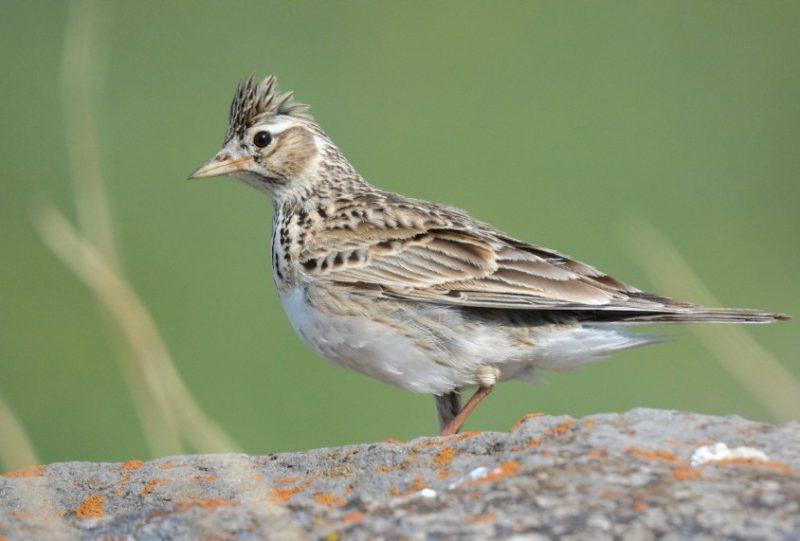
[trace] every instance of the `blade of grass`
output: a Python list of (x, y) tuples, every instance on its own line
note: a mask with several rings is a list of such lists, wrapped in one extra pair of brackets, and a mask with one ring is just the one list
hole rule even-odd
[(96, 118), (96, 104), (98, 100), (98, 91), (103, 81), (98, 69), (103, 65), (99, 54), (108, 50), (107, 44), (102, 41), (97, 31), (110, 16), (109, 10), (112, 4), (88, 0), (74, 0), (70, 2), (61, 63), (61, 88), (68, 155), (79, 228), (83, 235), (102, 251), (113, 265), (118, 265), (118, 256), (114, 236), (110, 205), (102, 172), (101, 153)]
[[(221, 452), (237, 450), (237, 446), (227, 434), (204, 414), (175, 369), (165, 345), (149, 312), (120, 272), (91, 243), (81, 238), (59, 211), (49, 204), (37, 210), (34, 217), (35, 225), (46, 244), (89, 288), (113, 318), (134, 358), (157, 408), (157, 415), (164, 415), (157, 439), (161, 455), (180, 447), (178, 436), (181, 431), (197, 450), (203, 452)], [(140, 401), (143, 393), (139, 392), (134, 394)]]
[(51, 205), (45, 205), (35, 211), (34, 223), (44, 242), (91, 291), (117, 324), (133, 359), (138, 362), (134, 368), (125, 366), (125, 371), (134, 376), (127, 378), (150, 449), (158, 456), (166, 454), (180, 454), (183, 450), (179, 437), (176, 419), (154, 364), (163, 353), (158, 345), (147, 339), (153, 334), (152, 323), (138, 299), (104, 256), (86, 240), (81, 238), (61, 213)]
[[(690, 329), (721, 365), (736, 381), (756, 397), (773, 416), (782, 421), (794, 420), (800, 416), (800, 382), (771, 354), (756, 341), (744, 326), (727, 325), (714, 328), (707, 325), (690, 325)], [(722, 306), (672, 243), (649, 223), (643, 221), (626, 225), (620, 231), (623, 244), (653, 285), (661, 291), (673, 293), (676, 297), (688, 299), (707, 306)]]
[(0, 394), (0, 462), (6, 470), (11, 470), (39, 464), (39, 459), (32, 443), (22, 424)]
[[(101, 62), (98, 54), (106, 49), (97, 32), (102, 17), (109, 15), (103, 5), (93, 0), (73, 0), (69, 5), (61, 65), (61, 85), (66, 142), (78, 224), (83, 236), (103, 253), (108, 264), (114, 267), (119, 267), (118, 255), (114, 237), (111, 213), (101, 166), (101, 155), (95, 117), (95, 105), (102, 78), (99, 73)], [(161, 390), (152, 387), (153, 377), (148, 378), (141, 362), (137, 367), (135, 354), (127, 349), (124, 337), (112, 333), (125, 381), (131, 393), (149, 451), (157, 455), (183, 453), (183, 447), (178, 434), (175, 418)], [(79, 245), (81, 235), (70, 228), (64, 231), (71, 232)], [(73, 270), (79, 261), (72, 260)]]
[[(68, 528), (63, 517), (63, 508), (59, 508), (55, 494), (49, 483), (45, 482), (35, 483), (5, 483), (0, 498), (7, 514), (10, 510), (12, 517), (17, 509), (18, 514), (29, 513), (38, 516), (47, 516), (48, 520), (41, 522), (36, 534), (42, 539), (73, 539), (64, 533)], [(22, 425), (0, 395), (0, 465), (7, 471), (6, 475), (27, 477), (41, 475), (40, 461)], [(7, 502), (14, 502), (9, 510)], [(0, 539), (7, 539), (1, 535)]]
[(98, 88), (103, 80), (97, 72), (100, 65), (99, 52), (108, 50), (96, 32), (106, 16), (107, 4), (91, 0), (72, 0), (62, 58), (61, 77), (65, 121), (76, 207), (80, 232), (74, 230), (63, 216), (52, 206), (40, 209), (35, 219), (40, 233), (50, 248), (82, 279), (113, 318), (123, 335), (118, 348), (127, 384), (131, 390), (148, 444), (155, 455), (182, 453), (181, 435), (199, 452), (238, 450), (237, 444), (206, 415), (194, 399), (178, 373), (151, 316), (122, 272), (112, 227), (113, 221), (102, 171), (100, 146), (95, 117)]

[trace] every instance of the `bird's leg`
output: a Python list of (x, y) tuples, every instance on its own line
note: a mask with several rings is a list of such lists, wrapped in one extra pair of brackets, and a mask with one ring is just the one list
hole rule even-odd
[(451, 423), (454, 418), (458, 415), (461, 410), (460, 390), (455, 390), (448, 393), (434, 396), (438, 417), (440, 430), (442, 430)]
[(493, 391), (494, 387), (500, 376), (500, 370), (492, 366), (481, 366), (476, 372), (476, 377), (479, 387), (464, 407), (441, 431), (440, 435), (444, 436), (456, 434), (461, 428), (467, 419), (476, 408), (481, 401)]
[(491, 393), (495, 386), (479, 386), (478, 388), (461, 411), (450, 422), (447, 426), (443, 428), (440, 434), (442, 436), (452, 435), (457, 433), (460, 430), (464, 423), (482, 400)]

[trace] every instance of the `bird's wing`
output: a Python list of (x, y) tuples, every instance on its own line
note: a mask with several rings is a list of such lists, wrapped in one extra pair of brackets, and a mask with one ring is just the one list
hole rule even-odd
[(374, 205), (366, 205), (334, 215), (308, 238), (298, 257), (305, 273), (376, 296), (441, 304), (510, 309), (654, 311), (663, 309), (670, 300), (648, 295), (585, 264), (558, 253), (510, 238), (471, 218), (462, 212), (448, 207), (390, 203), (385, 201), (376, 210)]

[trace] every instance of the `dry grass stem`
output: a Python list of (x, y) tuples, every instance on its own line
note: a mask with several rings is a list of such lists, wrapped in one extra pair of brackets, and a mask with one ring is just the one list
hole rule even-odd
[[(730, 375), (757, 398), (774, 417), (783, 421), (796, 419), (800, 414), (800, 382), (769, 352), (759, 345), (744, 326), (722, 326), (692, 325), (690, 329)], [(652, 284), (659, 290), (709, 306), (722, 306), (672, 244), (649, 223), (641, 222), (625, 228), (622, 232), (625, 244)]]
[(123, 366), (151, 452), (158, 456), (168, 454), (179, 454), (183, 452), (176, 419), (154, 363), (160, 361), (154, 356), (160, 354), (158, 346), (147, 342), (143, 339), (153, 333), (152, 324), (137, 297), (112, 269), (106, 258), (87, 241), (81, 238), (59, 211), (50, 204), (38, 210), (34, 217), (34, 222), (45, 243), (81, 280), (91, 291), (117, 324), (131, 353), (130, 359), (138, 363), (133, 366)]
[(184, 451), (183, 441), (187, 441), (199, 452), (235, 451), (238, 447), (224, 431), (208, 418), (196, 402), (176, 370), (152, 317), (127, 280), (122, 270), (113, 234), (112, 218), (102, 166), (100, 143), (95, 117), (98, 89), (102, 81), (97, 68), (103, 64), (97, 54), (108, 49), (98, 35), (97, 30), (107, 18), (107, 4), (91, 0), (72, 0), (65, 37), (61, 69), (61, 81), (66, 134), (79, 228), (73, 228), (61, 213), (50, 204), (39, 208), (34, 217), (35, 224), (45, 243), (87, 286), (120, 330), (117, 345), (126, 382), (131, 391), (149, 448), (154, 455), (179, 454)]
[(39, 460), (32, 444), (22, 424), (0, 395), (0, 462), (6, 470), (18, 469), (24, 467), (39, 464)]
[[(102, 78), (97, 73), (101, 63), (98, 54), (104, 48), (97, 33), (98, 24), (104, 5), (94, 0), (74, 0), (70, 3), (61, 64), (61, 85), (67, 145), (76, 210), (79, 225), (89, 243), (93, 243), (105, 256), (110, 265), (117, 267), (119, 264), (106, 188), (101, 168), (101, 158), (94, 106)], [(149, 377), (141, 370), (145, 363), (136, 363), (135, 353), (128, 350), (121, 338), (114, 334), (115, 343), (126, 383), (131, 393), (150, 452), (157, 455), (182, 453), (183, 449), (172, 412), (167, 409), (169, 405), (158, 388), (152, 388), (153, 376)]]
[(111, 14), (105, 11), (112, 5), (92, 0), (73, 0), (70, 4), (61, 62), (61, 86), (67, 147), (78, 221), (80, 229), (87, 238), (102, 251), (115, 266), (119, 263), (114, 237), (110, 206), (102, 173), (99, 137), (96, 120), (96, 104), (102, 79), (98, 74), (98, 68), (104, 64), (99, 55), (108, 49), (97, 34), (99, 24)]
[[(168, 454), (181, 447), (177, 436), (182, 433), (195, 449), (202, 452), (222, 452), (236, 450), (237, 446), (226, 433), (205, 415), (183, 382), (173, 365), (169, 354), (147, 309), (124, 278), (95, 247), (77, 234), (60, 212), (50, 205), (38, 210), (34, 222), (46, 244), (89, 288), (111, 315), (121, 331), (138, 369), (144, 377), (148, 395), (152, 396), (156, 409), (147, 416), (151, 422), (160, 417), (161, 427), (158, 438), (162, 440), (151, 443), (160, 447), (158, 454)], [(134, 394), (140, 398), (144, 392), (141, 388)]]
[[(5, 501), (13, 502), (17, 509), (24, 509), (26, 513), (49, 517), (43, 524), (43, 530), (38, 531), (39, 538), (57, 540), (66, 539), (63, 532), (67, 531), (66, 520), (56, 511), (58, 504), (55, 495), (48, 483), (28, 484), (25, 490), (16, 490), (13, 484), (5, 484), (0, 499), (5, 506)], [(32, 466), (40, 465), (40, 461), (21, 423), (0, 396), (0, 467), (0, 471), (18, 470)], [(0, 536), (0, 540), (6, 541), (6, 537)], [(16, 512), (11, 511), (11, 517)]]

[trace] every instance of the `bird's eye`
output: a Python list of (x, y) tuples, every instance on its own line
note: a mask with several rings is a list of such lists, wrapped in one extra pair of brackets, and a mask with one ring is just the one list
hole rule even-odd
[(254, 145), (259, 148), (263, 148), (269, 145), (272, 140), (272, 137), (270, 133), (266, 131), (259, 131), (254, 135), (253, 140)]

